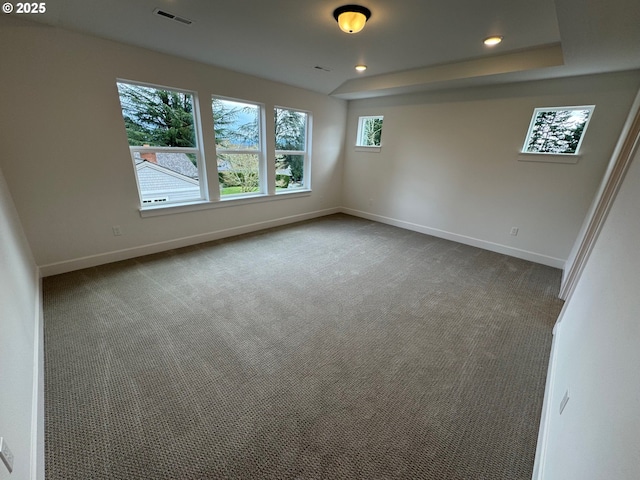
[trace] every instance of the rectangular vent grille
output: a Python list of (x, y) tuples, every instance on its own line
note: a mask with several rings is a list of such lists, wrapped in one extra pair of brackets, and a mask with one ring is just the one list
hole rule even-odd
[(192, 21), (186, 18), (178, 16), (169, 12), (164, 11), (159, 9), (160, 8), (156, 8), (153, 13), (160, 16), (173, 20), (186, 25), (189, 25), (193, 23)]

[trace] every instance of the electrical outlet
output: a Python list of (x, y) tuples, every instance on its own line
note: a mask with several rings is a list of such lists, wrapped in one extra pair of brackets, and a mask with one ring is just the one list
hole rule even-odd
[(14, 457), (7, 444), (3, 437), (0, 437), (0, 457), (8, 470), (10, 474), (13, 470)]
[(519, 228), (517, 227), (512, 227), (510, 231), (510, 235), (515, 236), (519, 235), (518, 234)]
[(121, 236), (122, 234), (121, 227), (118, 225), (112, 227), (113, 235), (116, 236)]
[(562, 400), (561, 401), (559, 409), (559, 413), (562, 414), (569, 400), (569, 391), (567, 390)]

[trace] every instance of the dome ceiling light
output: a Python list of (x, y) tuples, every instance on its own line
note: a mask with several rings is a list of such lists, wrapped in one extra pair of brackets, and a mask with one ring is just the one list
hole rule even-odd
[(333, 15), (337, 22), (341, 30), (347, 33), (352, 34), (360, 32), (364, 27), (367, 21), (371, 17), (371, 12), (368, 8), (356, 5), (345, 5), (334, 10)]

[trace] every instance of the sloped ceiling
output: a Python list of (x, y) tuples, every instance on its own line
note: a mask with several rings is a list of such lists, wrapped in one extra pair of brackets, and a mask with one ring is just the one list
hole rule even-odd
[[(347, 99), (361, 98), (459, 86), (548, 78), (640, 68), (640, 3), (636, 0), (482, 0), (361, 0), (373, 13), (363, 32), (351, 36), (339, 30), (332, 14), (335, 8), (349, 2), (325, 0), (58, 0), (47, 4), (47, 12), (42, 15), (30, 15), (30, 19), (218, 66)], [(490, 35), (503, 35), (505, 40), (495, 48), (486, 47), (481, 40)], [(154, 14), (156, 8), (192, 21), (189, 25)], [(359, 62), (368, 65), (367, 71), (360, 74), (353, 69)]]

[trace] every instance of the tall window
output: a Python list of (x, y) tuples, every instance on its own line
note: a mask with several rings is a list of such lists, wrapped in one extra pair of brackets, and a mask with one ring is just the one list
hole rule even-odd
[(264, 169), (263, 154), (261, 146), (261, 107), (255, 104), (214, 97), (212, 101), (217, 157), (217, 163), (221, 197), (229, 196), (246, 195), (259, 192), (264, 193)]
[(197, 101), (193, 92), (165, 88), (118, 81), (117, 85), (127, 137), (135, 169), (138, 188), (142, 205), (186, 203), (205, 199), (206, 187), (203, 183), (201, 162), (202, 156), (197, 140), (199, 129), (196, 111)]
[(275, 118), (275, 132), (276, 192), (282, 193), (304, 188), (309, 188), (309, 165), (310, 161), (308, 151), (308, 113), (296, 110), (276, 107), (274, 112)]
[(580, 106), (578, 107), (565, 107), (535, 108), (523, 148), (523, 152), (528, 153), (577, 155), (591, 116), (595, 106)]
[(356, 146), (369, 147), (377, 147), (381, 146), (381, 140), (383, 121), (383, 116), (361, 116), (359, 119)]

